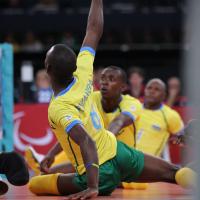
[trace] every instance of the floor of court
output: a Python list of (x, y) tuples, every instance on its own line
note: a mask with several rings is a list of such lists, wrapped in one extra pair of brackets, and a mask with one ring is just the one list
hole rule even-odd
[[(184, 190), (178, 186), (172, 184), (156, 183), (154, 184), (149, 184), (149, 185), (148, 189), (144, 190), (130, 190), (118, 189), (113, 192), (111, 196), (105, 197), (99, 197), (96, 199), (101, 200), (109, 200), (113, 199), (118, 200), (130, 200), (128, 199), (137, 200), (192, 200), (192, 192), (187, 190)], [(11, 199), (20, 200), (36, 200), (34, 199), (40, 200), (44, 199), (53, 200), (57, 200), (64, 199), (63, 196), (58, 196), (60, 197), (54, 196), (36, 196), (29, 191), (27, 187), (28, 186), (18, 187), (10, 186), (8, 193), (5, 195), (0, 197), (0, 199), (13, 200)]]

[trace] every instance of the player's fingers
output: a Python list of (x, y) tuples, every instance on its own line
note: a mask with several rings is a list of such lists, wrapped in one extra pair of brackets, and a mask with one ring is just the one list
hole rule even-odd
[(45, 162), (47, 161), (43, 160), (40, 164), (40, 166), (42, 169), (45, 165)]
[(77, 200), (81, 199), (81, 195), (77, 195), (73, 197), (72, 196), (72, 200)]
[(74, 200), (75, 198), (76, 200), (79, 195), (79, 193), (76, 194), (73, 194), (66, 197), (65, 199), (68, 200), (72, 200), (73, 199)]
[(49, 168), (48, 167), (44, 165), (45, 166), (42, 166), (40, 167), (41, 171), (45, 173), (49, 173)]
[(48, 160), (43, 160), (41, 163), (41, 167), (43, 167), (43, 168), (47, 166)]
[(90, 199), (97, 197), (97, 193), (88, 193), (84, 194), (81, 198), (81, 200)]

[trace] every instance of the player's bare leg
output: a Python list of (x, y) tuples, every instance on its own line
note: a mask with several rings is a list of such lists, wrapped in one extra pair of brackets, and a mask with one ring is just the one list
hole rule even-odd
[(137, 181), (140, 182), (165, 182), (177, 184), (181, 185), (182, 187), (189, 188), (193, 187), (195, 184), (195, 174), (191, 169), (187, 168), (183, 168), (181, 169), (175, 165), (172, 164), (156, 157), (145, 154), (144, 157), (144, 167), (143, 171)]
[(144, 157), (144, 167), (143, 171), (138, 180), (138, 181), (143, 182), (163, 182), (176, 183), (175, 179), (175, 175), (176, 173), (179, 169), (178, 167), (165, 161), (161, 159), (160, 158), (145, 154)]

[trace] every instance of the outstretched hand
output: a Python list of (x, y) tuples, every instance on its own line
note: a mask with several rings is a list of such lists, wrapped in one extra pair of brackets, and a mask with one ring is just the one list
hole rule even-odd
[(185, 137), (181, 135), (182, 136), (178, 136), (174, 135), (176, 136), (171, 136), (170, 138), (170, 142), (172, 142), (172, 144), (177, 145), (184, 146), (185, 144)]
[(52, 164), (54, 161), (54, 157), (49, 155), (46, 155), (44, 159), (41, 161), (40, 165), (40, 169), (43, 173), (47, 174), (50, 173), (50, 169), (49, 169)]
[(198, 135), (199, 135), (199, 133), (200, 125), (199, 120), (194, 119), (190, 121), (189, 121), (187, 125), (185, 126), (184, 131), (183, 129), (184, 134), (177, 136), (175, 135), (170, 138), (170, 141), (174, 144), (184, 145), (189, 143), (191, 142), (195, 144), (198, 143), (198, 144), (200, 143)]
[(68, 200), (81, 200), (90, 199), (94, 198), (98, 196), (98, 189), (96, 188), (89, 188), (85, 190), (78, 193), (73, 194), (68, 196), (65, 198), (63, 199)]

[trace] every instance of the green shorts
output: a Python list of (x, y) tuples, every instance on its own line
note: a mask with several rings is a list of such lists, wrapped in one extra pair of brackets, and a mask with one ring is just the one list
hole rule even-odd
[[(114, 190), (114, 189), (118, 187), (121, 182), (133, 182), (137, 180), (137, 179), (140, 175), (144, 167), (144, 154), (141, 152), (131, 148), (125, 144), (121, 142), (117, 141), (117, 153), (115, 157), (101, 165), (100, 164), (99, 171), (99, 195), (107, 195), (111, 194)], [(77, 174), (73, 180), (75, 184), (76, 185), (82, 190), (86, 189), (87, 187), (87, 179), (86, 174), (80, 175)]]

